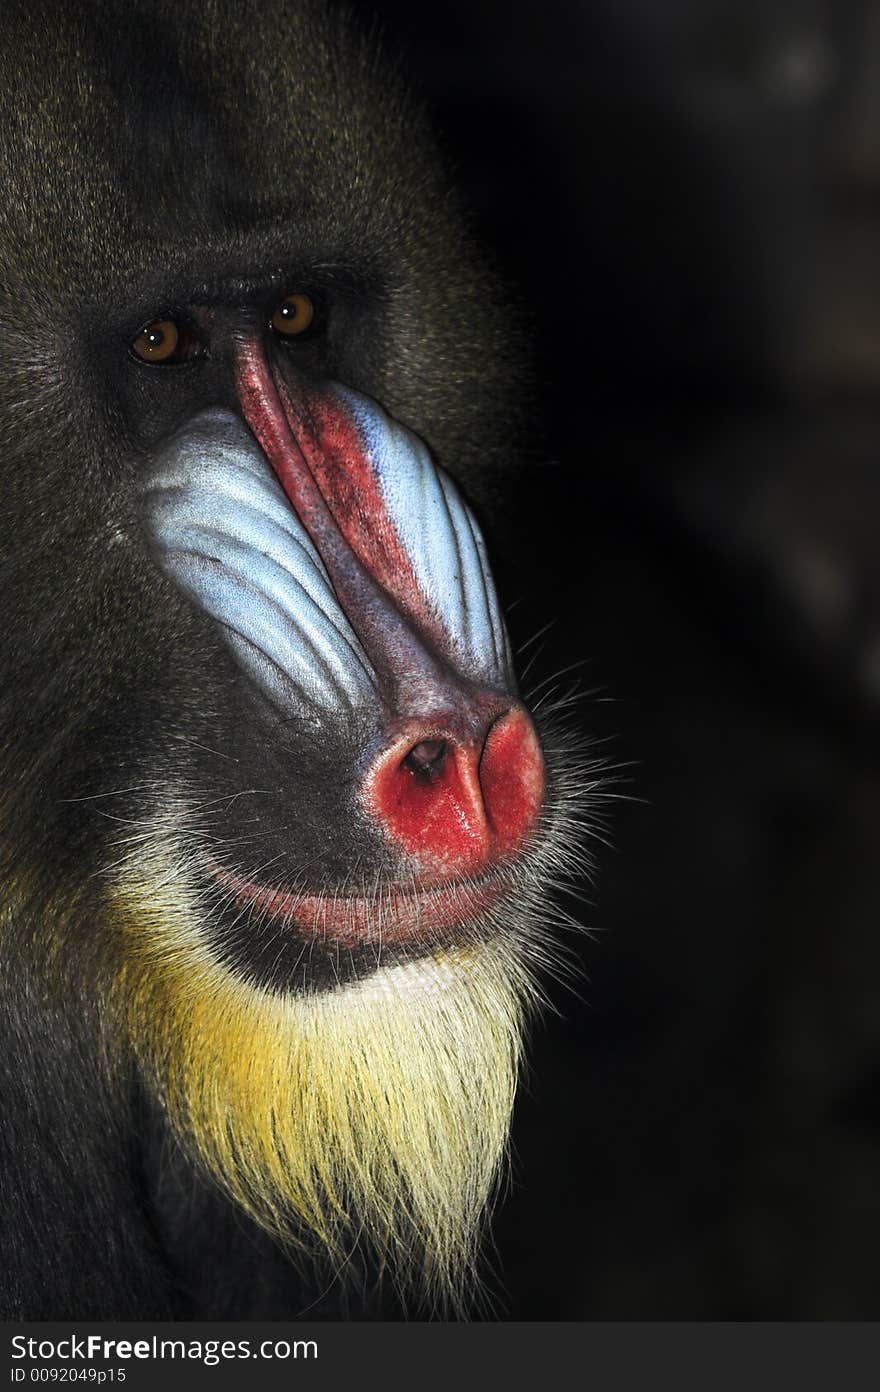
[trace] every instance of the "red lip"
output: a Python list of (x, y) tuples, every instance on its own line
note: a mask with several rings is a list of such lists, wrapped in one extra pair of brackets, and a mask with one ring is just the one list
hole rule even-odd
[(393, 885), (374, 895), (351, 896), (299, 893), (254, 882), (212, 862), (211, 872), (242, 908), (253, 907), (314, 941), (350, 948), (369, 946), (435, 943), (440, 935), (454, 938), (454, 930), (465, 928), (502, 896), (504, 885), (499, 876), (486, 877), (477, 882), (453, 881), (422, 890), (408, 890)]

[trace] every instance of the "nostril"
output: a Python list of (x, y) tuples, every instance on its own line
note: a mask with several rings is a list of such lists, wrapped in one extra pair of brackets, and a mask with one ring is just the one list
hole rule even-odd
[(427, 884), (483, 871), (517, 852), (535, 825), (544, 801), (545, 781), (543, 755), (533, 726), (525, 710), (516, 704), (496, 715), (491, 707), (481, 730), (478, 718), (460, 719), (458, 732), (454, 724), (455, 711), (413, 722), (408, 730), (402, 729), (375, 757), (365, 776), (362, 797), (367, 811), (380, 823), (389, 839), (411, 857), (410, 865)]
[(448, 754), (448, 746), (445, 741), (437, 739), (421, 740), (411, 749), (402, 762), (403, 766), (413, 773), (425, 778), (437, 777), (441, 773)]

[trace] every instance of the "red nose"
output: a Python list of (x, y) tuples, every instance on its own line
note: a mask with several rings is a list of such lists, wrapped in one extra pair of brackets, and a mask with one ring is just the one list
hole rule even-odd
[(543, 802), (545, 782), (544, 763), (540, 745), (529, 717), (521, 707), (515, 707), (497, 716), (479, 733), (457, 734), (442, 723), (414, 722), (379, 757), (368, 773), (363, 796), (368, 810), (381, 824), (389, 838), (415, 860), (425, 882), (479, 873), (518, 849), (533, 827)]

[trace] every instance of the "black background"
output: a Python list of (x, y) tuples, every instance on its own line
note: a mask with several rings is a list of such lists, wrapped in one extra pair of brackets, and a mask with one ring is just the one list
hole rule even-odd
[(621, 768), (612, 805), (613, 849), (600, 848), (600, 876), (578, 913), (594, 934), (573, 943), (586, 973), (576, 996), (553, 989), (562, 1017), (549, 1019), (533, 1039), (531, 1077), (515, 1115), (515, 1187), (494, 1224), (505, 1290), (500, 1313), (514, 1319), (875, 1318), (880, 1312), (880, 1011), (880, 785), (877, 756), (880, 689), (880, 5), (839, 0), (592, 0), (502, 5), (457, 0), (422, 7), (398, 0), (373, 6), (431, 106), (471, 217), (533, 325), (536, 451), (520, 493), (516, 539), (500, 566), (515, 639), (526, 641), (552, 617), (525, 687), (579, 661), (579, 720)]

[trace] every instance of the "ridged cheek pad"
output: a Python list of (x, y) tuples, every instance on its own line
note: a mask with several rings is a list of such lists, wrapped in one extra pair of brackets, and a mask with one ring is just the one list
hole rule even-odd
[[(232, 411), (214, 408), (194, 418), (168, 442), (145, 482), (141, 506), (146, 534), (159, 567), (191, 601), (213, 619), (246, 675), (284, 713), (351, 712), (378, 704), (381, 679), (356, 632), (357, 614), (349, 618), (341, 607), (323, 559), (247, 425)], [(319, 437), (308, 440), (304, 458), (340, 517), (340, 529), (398, 610), (427, 633), (447, 664), (469, 682), (503, 691), (512, 688), (510, 651), (481, 535), (452, 480), (434, 465), (423, 443), (366, 397), (336, 385), (323, 398), (333, 428), (323, 427), (331, 448), (322, 456)]]

